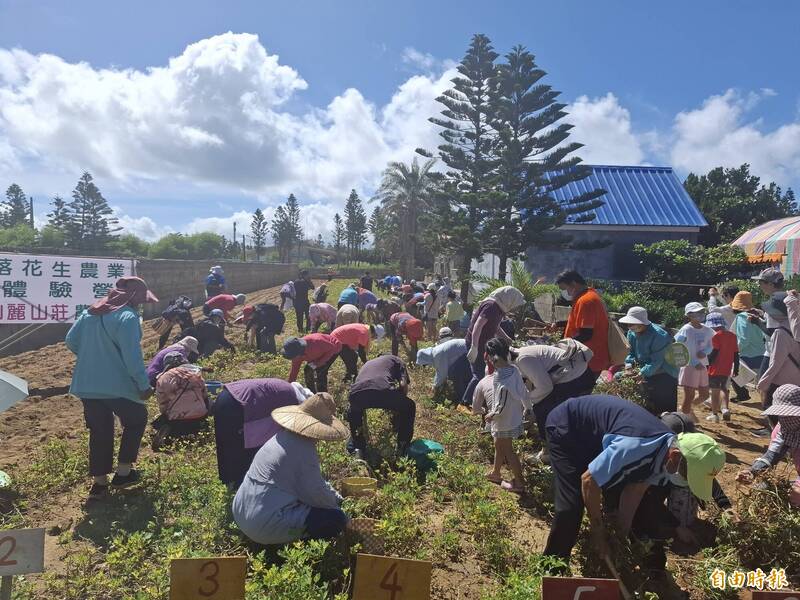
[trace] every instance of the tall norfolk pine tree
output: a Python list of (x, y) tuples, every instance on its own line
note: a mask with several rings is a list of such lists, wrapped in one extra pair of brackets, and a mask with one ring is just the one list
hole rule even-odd
[[(536, 66), (533, 56), (522, 47), (515, 47), (502, 65), (494, 65), (497, 57), (487, 36), (476, 34), (458, 68), (459, 76), (452, 80), (453, 86), (437, 99), (444, 107), (441, 118), (430, 118), (431, 122), (442, 127), (441, 135), (445, 143), (439, 146), (439, 155), (448, 168), (442, 182), (440, 197), (433, 210), (441, 235), (437, 249), (457, 253), (462, 257), (461, 275), (466, 280), (473, 260), (488, 250), (501, 257), (501, 276), (505, 275), (507, 260), (517, 256), (535, 243), (565, 244), (569, 238), (550, 231), (568, 221), (583, 222), (594, 219), (591, 211), (602, 203), (598, 201), (604, 190), (594, 190), (558, 203), (552, 193), (570, 182), (583, 179), (590, 174), (588, 168), (579, 166), (580, 158), (567, 156), (582, 146), (576, 143), (565, 143), (572, 125), (556, 123), (566, 115), (564, 105), (556, 102), (559, 93), (538, 82), (546, 74)], [(467, 292), (463, 283), (462, 298)]]
[(448, 169), (441, 189), (443, 202), (436, 203), (438, 210), (439, 231), (446, 234), (438, 239), (439, 250), (456, 252), (461, 256), (462, 298), (466, 297), (471, 260), (482, 255), (481, 239), (479, 235), (486, 205), (486, 197), (494, 186), (496, 163), (494, 154), (495, 134), (490, 124), (491, 112), (491, 80), (494, 74), (494, 62), (498, 55), (493, 49), (488, 36), (476, 34), (458, 68), (459, 75), (452, 80), (453, 86), (436, 99), (443, 107), (440, 117), (433, 117), (429, 120), (442, 128), (440, 134), (444, 142), (438, 148), (440, 157)]
[(9, 186), (6, 191), (6, 199), (0, 205), (0, 223), (4, 227), (12, 228), (21, 225), (30, 225), (30, 203), (26, 195), (20, 186), (14, 183)]
[(348, 253), (348, 261), (357, 259), (359, 253), (367, 238), (367, 217), (361, 200), (355, 190), (352, 190), (345, 204), (345, 215), (344, 219), (346, 232), (346, 237)]
[(522, 46), (516, 46), (505, 56), (506, 62), (497, 66), (495, 76), (491, 79), (490, 123), (497, 135), (494, 151), (497, 158), (497, 191), (487, 196), (487, 207), (482, 234), (484, 249), (499, 256), (499, 279), (505, 280), (508, 260), (515, 258), (543, 239), (543, 233), (563, 225), (568, 219), (572, 222), (586, 222), (594, 219), (592, 211), (603, 203), (597, 199), (605, 193), (603, 189), (594, 189), (560, 202), (555, 200), (552, 193), (571, 182), (582, 180), (590, 174), (589, 168), (579, 166), (580, 158), (570, 155), (583, 145), (576, 143), (565, 143), (573, 126), (559, 121), (566, 116), (565, 105), (555, 100), (561, 94), (539, 81), (547, 74), (536, 65), (534, 56)]
[(112, 235), (121, 230), (111, 208), (95, 184), (90, 172), (84, 172), (72, 193), (72, 200), (68, 206), (69, 222), (67, 228), (67, 241), (69, 246), (74, 248), (98, 250), (104, 248), (116, 236)]
[(256, 254), (256, 260), (259, 261), (263, 252), (266, 242), (269, 225), (260, 208), (257, 208), (254, 212), (251, 222), (251, 231), (252, 241)]

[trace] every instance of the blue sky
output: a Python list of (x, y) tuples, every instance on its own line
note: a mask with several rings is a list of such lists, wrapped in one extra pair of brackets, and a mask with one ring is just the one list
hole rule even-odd
[(368, 1), (240, 2), (184, 1), (127, 3), (0, 0), (0, 187), (15, 181), (38, 199), (69, 193), (82, 168), (90, 169), (129, 229), (150, 238), (171, 230), (228, 229), (259, 206), (268, 211), (294, 190), (303, 205), (308, 233), (325, 232), (351, 186), (369, 197), (387, 160), (410, 160), (416, 146), (432, 147), (438, 138), (426, 120), (436, 109), (435, 96), (444, 89), (473, 32), (487, 33), (501, 54), (517, 43), (528, 47), (569, 106), (576, 138), (587, 145), (581, 154), (588, 162), (672, 164), (680, 174), (749, 161), (757, 175), (800, 188), (800, 80), (798, 73), (800, 4), (789, 0), (761, 3), (724, 0), (659, 3), (634, 1), (576, 2), (384, 2)]

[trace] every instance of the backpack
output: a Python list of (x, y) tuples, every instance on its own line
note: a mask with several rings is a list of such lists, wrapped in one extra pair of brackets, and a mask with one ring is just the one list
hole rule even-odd
[(192, 308), (193, 304), (192, 300), (186, 296), (182, 295), (174, 299), (161, 314), (163, 318), (171, 320), (178, 310), (187, 310)]
[(254, 312), (252, 318), (255, 324), (256, 330), (265, 329), (271, 333), (278, 334), (282, 333), (285, 322), (285, 315), (280, 310), (277, 305), (269, 303), (260, 303), (255, 306)]
[(204, 381), (200, 372), (182, 367), (177, 367), (163, 373), (158, 377), (156, 385), (156, 393), (161, 411), (168, 421), (182, 421), (203, 419), (208, 416), (210, 406)]

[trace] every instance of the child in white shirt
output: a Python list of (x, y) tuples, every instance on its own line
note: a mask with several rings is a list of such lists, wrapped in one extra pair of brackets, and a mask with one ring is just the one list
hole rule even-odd
[(676, 334), (675, 340), (686, 345), (689, 351), (689, 364), (680, 369), (678, 383), (684, 388), (684, 396), (681, 408), (682, 413), (690, 415), (692, 420), (696, 422), (696, 417), (693, 410), (693, 405), (702, 403), (709, 398), (708, 360), (707, 356), (711, 353), (714, 330), (704, 325), (705, 309), (699, 302), (693, 302), (686, 305), (685, 314), (688, 321)]
[[(512, 363), (514, 356), (506, 339), (492, 338), (486, 344), (486, 360), (494, 366), (492, 401), (491, 406), (485, 417), (490, 424), (495, 446), (494, 469), (486, 475), (490, 481), (501, 484), (502, 489), (521, 494), (524, 490), (522, 468), (519, 458), (513, 447), (513, 440), (523, 434), (523, 417), (525, 409), (530, 410), (532, 405), (520, 371)], [(502, 479), (501, 470), (506, 463), (512, 471), (513, 477), (511, 483)]]

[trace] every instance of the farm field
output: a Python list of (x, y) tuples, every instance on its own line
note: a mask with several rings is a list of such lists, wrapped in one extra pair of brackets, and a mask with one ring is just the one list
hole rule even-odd
[[(169, 562), (171, 558), (246, 554), (249, 558), (247, 599), (347, 598), (352, 586), (350, 549), (343, 539), (334, 543), (310, 542), (282, 548), (259, 548), (247, 542), (230, 519), (230, 496), (218, 479), (212, 431), (154, 454), (145, 444), (138, 464), (144, 475), (141, 487), (112, 493), (106, 500), (86, 506), (86, 437), (80, 401), (66, 394), (74, 358), (62, 343), (0, 360), (0, 368), (29, 380), (32, 396), (0, 416), (0, 467), (15, 479), (10, 492), (0, 492), (0, 528), (46, 527), (46, 574), (18, 579), (14, 599), (166, 599), (169, 594)], [(552, 496), (550, 471), (530, 460), (540, 447), (530, 437), (518, 443), (525, 459), (526, 492), (521, 498), (505, 492), (483, 479), (492, 455), (491, 437), (479, 433), (477, 419), (460, 413), (432, 395), (432, 369), (412, 366), (412, 397), (417, 403), (415, 438), (435, 439), (446, 447), (437, 472), (422, 481), (407, 464), (378, 468), (379, 490), (375, 496), (345, 502), (344, 508), (351, 516), (378, 519), (377, 529), (387, 555), (429, 560), (434, 564), (431, 597), (444, 600), (538, 598), (540, 574), (549, 566), (538, 557), (548, 530)], [(669, 576), (654, 578), (640, 570), (622, 568), (633, 560), (628, 548), (620, 556), (620, 569), (630, 589), (655, 592), (661, 600), (684, 597), (681, 587), (694, 599), (738, 597), (736, 592), (711, 590), (707, 578), (713, 569), (785, 567), (791, 582), (800, 585), (800, 518), (787, 512), (784, 492), (789, 469), (781, 467), (763, 491), (746, 490), (735, 483), (735, 473), (762, 453), (767, 441), (751, 436), (749, 430), (757, 427), (758, 403), (755, 399), (735, 406), (731, 423), (701, 424), (727, 451), (727, 466), (718, 479), (738, 509), (740, 522), (730, 523), (710, 508), (704, 515), (720, 529), (717, 543), (705, 552), (669, 553)], [(244, 348), (241, 327), (229, 336), (238, 345), (238, 353), (219, 352), (204, 363), (223, 382), (252, 377), (287, 377), (290, 362), (279, 357), (269, 358)], [(348, 455), (343, 441), (319, 445), (325, 475), (337, 486), (344, 477), (362, 474), (364, 467)], [(376, 466), (394, 445), (386, 429), (387, 419), (374, 411), (369, 414), (371, 451), (368, 461)], [(609, 575), (593, 559), (587, 546), (582, 544), (573, 555), (572, 572), (587, 575)], [(341, 418), (346, 407), (347, 392), (341, 360), (331, 370), (330, 383)], [(248, 295), (248, 304), (278, 299), (278, 287)], [(145, 323), (144, 346), (147, 357), (153, 355), (157, 337)], [(390, 349), (386, 339), (370, 347), (370, 358)], [(288, 313), (284, 337), (295, 333), (294, 315)], [(347, 282), (336, 279), (330, 289), (334, 300)], [(150, 401), (151, 417), (157, 416), (155, 401)]]

